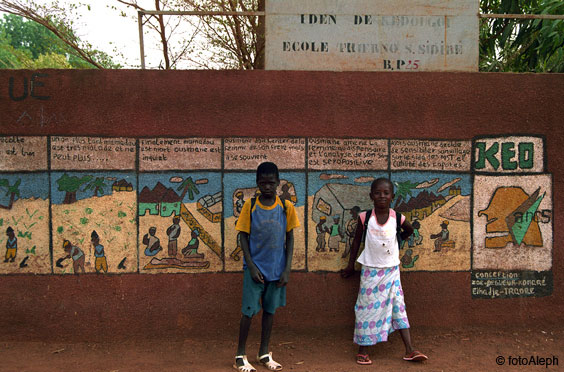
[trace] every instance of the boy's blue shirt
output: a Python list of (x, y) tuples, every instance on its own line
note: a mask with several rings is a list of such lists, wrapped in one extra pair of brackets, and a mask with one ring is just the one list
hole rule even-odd
[[(250, 209), (251, 205), (251, 201), (247, 200), (241, 212), (236, 228), (237, 230), (249, 233), (249, 250), (253, 261), (262, 274), (266, 281), (278, 281), (286, 265), (286, 252), (285, 245), (286, 233), (299, 225), (299, 224), (293, 203), (285, 201), (286, 205), (286, 214), (280, 198), (276, 197), (275, 203), (271, 206), (264, 206), (260, 202), (258, 197), (252, 211)], [(247, 267), (245, 260), (243, 268)]]

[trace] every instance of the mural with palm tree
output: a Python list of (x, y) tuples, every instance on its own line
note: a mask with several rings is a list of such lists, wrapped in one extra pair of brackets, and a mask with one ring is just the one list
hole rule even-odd
[(21, 179), (16, 180), (13, 185), (10, 185), (10, 181), (7, 179), (0, 179), (0, 188), (1, 190), (5, 189), (6, 190), (6, 194), (5, 195), (10, 197), (9, 202), (7, 206), (1, 205), (0, 204), (0, 208), (11, 210), (16, 196), (19, 198), (20, 194), (19, 189), (19, 187), (21, 183)]
[(105, 178), (103, 177), (96, 177), (93, 181), (89, 182), (83, 190), (83, 191), (92, 190), (93, 190), (93, 195), (94, 197), (98, 196), (98, 191), (102, 196), (104, 193), (104, 187), (106, 187)]
[(188, 192), (188, 196), (190, 200), (194, 200), (194, 194), (199, 194), (199, 191), (196, 185), (193, 181), (191, 177), (188, 177), (181, 183), (177, 189), (177, 191), (183, 190), (182, 191), (180, 198), (183, 201), (185, 196)]
[(395, 199), (394, 208), (396, 208), (400, 205), (402, 201), (406, 200), (408, 195), (413, 196), (411, 192), (412, 189), (415, 189), (418, 184), (419, 183), (414, 183), (409, 181), (405, 181), (403, 182), (394, 182), (396, 188), (395, 193)]
[(69, 176), (65, 173), (56, 181), (58, 185), (58, 191), (65, 191), (65, 196), (62, 204), (71, 204), (77, 201), (76, 193), (80, 188), (83, 185), (91, 181), (93, 177), (89, 175), (82, 177), (73, 176)]

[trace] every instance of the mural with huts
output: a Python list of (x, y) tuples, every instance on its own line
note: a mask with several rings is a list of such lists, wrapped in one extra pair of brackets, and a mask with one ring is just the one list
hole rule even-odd
[[(394, 184), (395, 194), (391, 207), (405, 216), (415, 229), (415, 234), (402, 243), (400, 252), (401, 266), (402, 270), (468, 270), (470, 266), (470, 198), (471, 188), (469, 175), (463, 175), (405, 172), (392, 174), (391, 180)], [(358, 214), (372, 208), (373, 204), (369, 197), (371, 184), (374, 179), (389, 176), (385, 173), (351, 172), (313, 172), (309, 174), (310, 205), (308, 247), (308, 265), (310, 270), (337, 271), (344, 267), (348, 262), (350, 250), (356, 229)]]
[(221, 227), (223, 198), (221, 188), (221, 174), (209, 172), (193, 173), (171, 172), (169, 173), (143, 173), (139, 175), (140, 190), (138, 199), (139, 211), (139, 253), (140, 257), (139, 266), (141, 272), (155, 273), (160, 272), (184, 272), (219, 271), (223, 269)]
[(358, 214), (372, 207), (372, 203), (369, 196), (371, 183), (374, 179), (388, 176), (383, 172), (360, 172), (326, 171), (324, 172), (310, 172), (308, 181), (309, 193), (308, 197), (310, 206), (308, 220), (308, 266), (310, 271), (337, 271), (345, 267), (349, 259), (350, 249), (356, 229)]
[[(225, 253), (225, 269), (229, 271), (237, 271), (242, 270), (243, 262), (243, 254), (237, 237), (238, 233), (235, 228), (239, 215), (244, 203), (251, 198), (256, 197), (260, 194), (256, 185), (256, 173), (229, 173), (224, 175), (224, 185), (226, 197), (224, 201)], [(293, 172), (280, 172), (280, 183), (277, 190), (277, 193), (280, 199), (288, 200), (294, 204), (301, 225), (294, 230), (294, 251), (292, 268), (295, 270), (305, 269), (305, 235), (304, 222), (305, 200), (305, 177), (303, 173)]]
[(136, 185), (136, 177), (135, 173), (117, 172), (51, 172), (53, 268), (53, 272), (60, 274), (74, 274), (95, 273), (99, 274), (137, 272), (137, 244), (136, 233), (137, 229), (136, 212), (137, 208)]
[(457, 271), (470, 270), (471, 230), (471, 212), (470, 205), (472, 189), (470, 174), (419, 172), (399, 172), (392, 174), (391, 178), (395, 186), (395, 199), (393, 203), (393, 208), (405, 215), (414, 228), (414, 234), (403, 243), (400, 252), (401, 267), (405, 270)]

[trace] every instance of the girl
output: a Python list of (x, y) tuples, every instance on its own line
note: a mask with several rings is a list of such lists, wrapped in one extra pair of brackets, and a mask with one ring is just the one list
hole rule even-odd
[[(400, 279), (399, 261), (399, 247), (397, 233), (402, 230), (400, 236), (402, 241), (413, 233), (413, 228), (404, 216), (399, 215), (402, 221), (397, 221), (398, 216), (390, 206), (394, 196), (393, 184), (389, 179), (379, 178), (372, 182), (370, 196), (375, 209), (360, 214), (352, 247), (348, 266), (342, 271), (342, 276), (346, 278), (353, 274), (355, 261), (361, 242), (365, 239), (365, 249), (357, 260), (362, 266), (360, 288), (355, 308), (355, 320), (354, 342), (360, 346), (356, 359), (357, 363), (363, 365), (372, 364), (368, 351), (370, 346), (387, 340), (390, 333), (398, 329), (405, 346), (405, 354), (403, 359), (409, 361), (422, 361), (429, 358), (412, 347), (408, 322)], [(363, 232), (366, 218), (368, 219), (367, 232)]]

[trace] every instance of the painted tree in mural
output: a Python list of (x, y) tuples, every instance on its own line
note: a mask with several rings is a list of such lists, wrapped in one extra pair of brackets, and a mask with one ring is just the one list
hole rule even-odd
[(104, 177), (96, 177), (93, 181), (89, 182), (84, 189), (84, 191), (89, 190), (93, 190), (93, 196), (98, 196), (98, 191), (102, 196), (104, 193), (104, 187), (108, 185), (106, 185)]
[(405, 181), (403, 182), (395, 182), (396, 189), (395, 192), (396, 197), (394, 205), (394, 208), (396, 208), (400, 205), (402, 201), (406, 200), (408, 195), (412, 196), (411, 190), (415, 188), (418, 184), (417, 183), (413, 183), (409, 181)]
[(0, 204), (0, 208), (5, 209), (11, 209), (13, 206), (14, 201), (16, 196), (18, 197), (20, 196), (19, 187), (21, 183), (21, 179), (16, 180), (13, 185), (10, 185), (10, 183), (8, 179), (0, 179), (0, 190), (6, 190), (6, 194), (5, 195), (10, 197), (9, 202), (7, 206), (1, 205)]
[(88, 175), (83, 177), (69, 176), (65, 173), (56, 181), (58, 185), (58, 190), (65, 192), (65, 196), (62, 204), (71, 204), (77, 201), (76, 195), (81, 186), (89, 182), (94, 177)]
[(194, 199), (194, 194), (199, 194), (199, 191), (196, 185), (193, 181), (191, 177), (188, 177), (181, 183), (177, 189), (177, 191), (183, 190), (179, 200), (183, 200), (186, 194), (188, 193), (189, 199), (192, 200)]

